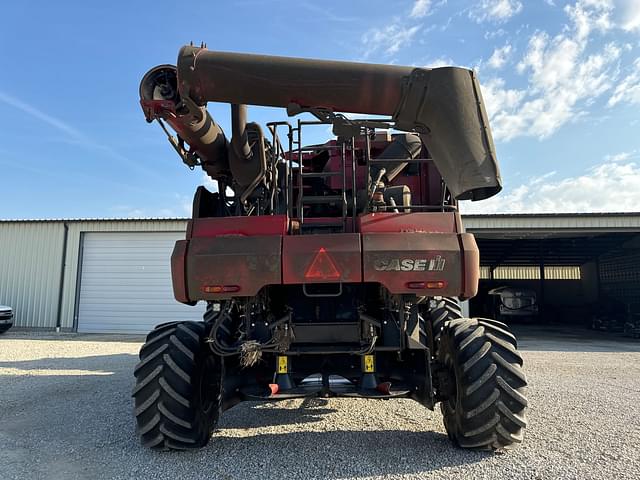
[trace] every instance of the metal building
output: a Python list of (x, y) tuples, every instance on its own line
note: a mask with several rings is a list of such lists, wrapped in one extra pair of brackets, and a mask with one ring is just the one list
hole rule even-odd
[[(174, 301), (171, 286), (169, 257), (175, 240), (184, 237), (187, 219), (97, 220), (0, 220), (0, 303), (14, 307), (16, 326), (89, 332), (147, 333), (155, 324), (178, 319), (200, 319), (205, 306), (188, 307)], [(567, 310), (575, 319), (604, 297), (617, 299), (633, 308), (634, 302), (640, 304), (640, 213), (609, 214), (505, 215), (468, 215), (464, 220), (467, 230), (475, 234), (480, 248), (483, 278), (479, 300), (489, 287), (506, 283), (523, 283), (537, 290), (541, 298), (556, 311)]]
[(186, 219), (164, 219), (160, 220), (78, 220), (0, 221), (0, 302), (14, 307), (16, 326), (51, 328), (84, 332), (146, 333), (156, 324), (177, 319), (201, 319), (204, 306), (191, 308), (175, 302), (171, 286), (169, 257), (176, 240), (185, 236)]

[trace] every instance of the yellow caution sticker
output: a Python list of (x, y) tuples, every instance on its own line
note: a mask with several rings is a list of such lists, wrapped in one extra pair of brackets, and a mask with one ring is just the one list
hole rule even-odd
[(288, 373), (288, 360), (287, 356), (278, 356), (278, 366), (277, 373), (280, 374), (284, 374)]
[(375, 371), (375, 359), (374, 355), (364, 355), (363, 363), (364, 369), (363, 367), (364, 373), (374, 373)]

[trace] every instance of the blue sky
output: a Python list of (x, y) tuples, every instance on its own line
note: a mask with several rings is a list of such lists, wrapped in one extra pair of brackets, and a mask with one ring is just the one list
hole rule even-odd
[[(201, 171), (189, 171), (175, 155), (157, 126), (146, 124), (138, 103), (138, 82), (145, 71), (159, 63), (174, 63), (181, 44), (205, 41), (210, 49), (331, 59), (426, 66), (459, 65), (477, 69), (491, 119), (505, 186), (502, 194), (485, 202), (464, 202), (465, 212), (640, 211), (640, 0), (481, 0), (470, 2), (448, 0), (284, 1), (190, 2), (181, 6), (175, 2), (38, 2), (26, 0), (4, 4), (0, 34), (0, 62), (4, 67), (0, 82), (0, 218), (43, 218), (187, 216), (194, 188), (206, 181)], [(286, 118), (282, 110), (252, 108), (251, 119), (259, 122)], [(210, 105), (211, 113), (228, 132), (228, 106)]]

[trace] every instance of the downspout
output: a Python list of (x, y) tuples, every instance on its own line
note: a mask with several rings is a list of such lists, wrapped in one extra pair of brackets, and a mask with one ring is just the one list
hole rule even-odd
[(233, 154), (242, 161), (247, 161), (251, 160), (252, 154), (249, 144), (246, 130), (247, 118), (247, 104), (231, 104), (232, 137), (231, 141)]
[(58, 305), (57, 311), (56, 326), (55, 331), (59, 333), (61, 329), (62, 304), (64, 287), (65, 274), (66, 258), (67, 252), (68, 230), (68, 226), (66, 222), (63, 223), (64, 232), (63, 236), (62, 255), (60, 274), (59, 286)]

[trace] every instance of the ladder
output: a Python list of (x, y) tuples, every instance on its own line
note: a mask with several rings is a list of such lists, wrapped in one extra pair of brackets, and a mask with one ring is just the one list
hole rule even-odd
[[(336, 171), (327, 171), (317, 172), (309, 171), (309, 166), (304, 165), (304, 155), (318, 150), (319, 146), (310, 146), (304, 147), (302, 143), (302, 126), (307, 125), (317, 125), (325, 122), (298, 120), (297, 127), (293, 129), (295, 134), (293, 141), (294, 148), (297, 152), (297, 186), (298, 192), (296, 210), (300, 228), (300, 234), (315, 232), (324, 230), (334, 233), (343, 233), (347, 231), (348, 206), (347, 195), (346, 160), (347, 142), (343, 142), (339, 145), (322, 145), (323, 150), (338, 150), (340, 155), (340, 168)], [(309, 193), (313, 186), (312, 179), (326, 180), (331, 177), (336, 177), (340, 179), (338, 188), (333, 193), (326, 195), (319, 195), (313, 192)], [(312, 216), (308, 210), (312, 209), (314, 205), (325, 205), (327, 204), (337, 206), (341, 214), (335, 217), (323, 217)], [(353, 204), (355, 204), (355, 153), (353, 149), (354, 143), (352, 138), (351, 144), (352, 152), (352, 190)]]

